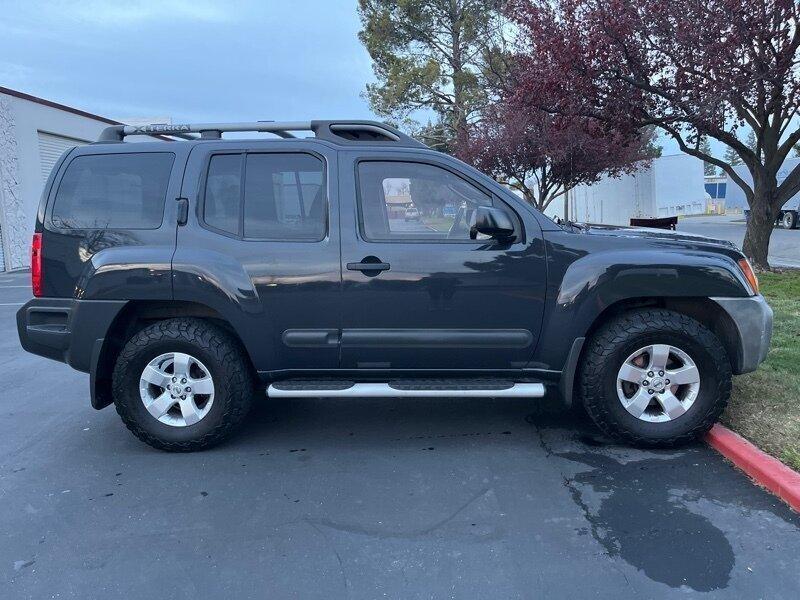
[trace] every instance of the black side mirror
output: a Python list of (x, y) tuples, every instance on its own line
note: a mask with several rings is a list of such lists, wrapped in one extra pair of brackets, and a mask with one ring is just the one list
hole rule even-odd
[(483, 206), (479, 206), (473, 212), (470, 221), (470, 238), (476, 240), (478, 233), (484, 234), (497, 239), (506, 239), (514, 235), (514, 226), (512, 220), (506, 212), (497, 208)]

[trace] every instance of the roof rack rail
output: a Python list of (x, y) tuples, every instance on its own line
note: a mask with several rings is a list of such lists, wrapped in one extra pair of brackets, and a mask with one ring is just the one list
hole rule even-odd
[(223, 132), (268, 132), (282, 138), (295, 138), (292, 132), (309, 131), (314, 133), (315, 138), (331, 141), (337, 143), (380, 144), (391, 143), (402, 146), (413, 147), (428, 147), (420, 142), (389, 125), (373, 121), (320, 120), (310, 121), (266, 121), (230, 123), (177, 124), (125, 125), (117, 125), (104, 128), (97, 142), (123, 142), (125, 137), (133, 135), (164, 136), (172, 136), (184, 139), (198, 139), (190, 134), (199, 134), (199, 139), (221, 139)]

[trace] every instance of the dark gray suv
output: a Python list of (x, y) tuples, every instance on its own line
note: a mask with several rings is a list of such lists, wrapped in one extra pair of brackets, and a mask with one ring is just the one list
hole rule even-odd
[[(97, 409), (113, 404), (134, 435), (157, 448), (182, 451), (205, 448), (223, 440), (243, 422), (256, 396), (283, 397), (524, 397), (539, 403), (546, 395), (581, 404), (602, 430), (632, 444), (662, 446), (685, 442), (708, 430), (728, 402), (732, 375), (752, 371), (767, 356), (773, 315), (744, 256), (730, 243), (655, 230), (554, 223), (486, 175), (381, 123), (342, 121), (109, 127), (97, 143), (68, 151), (53, 168), (40, 203), (32, 249), (33, 299), (17, 312), (19, 336), (25, 350), (67, 363), (90, 374), (91, 405)], [(222, 139), (237, 130), (267, 132), (262, 138)], [(158, 141), (126, 143), (129, 135), (160, 136)]]

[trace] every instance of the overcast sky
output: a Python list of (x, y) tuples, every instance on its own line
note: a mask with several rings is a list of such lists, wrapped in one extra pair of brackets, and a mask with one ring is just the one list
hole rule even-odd
[(0, 0), (0, 85), (113, 118), (170, 116), (174, 122), (199, 121), (295, 120), (319, 118), (375, 118), (360, 95), (372, 75), (369, 57), (357, 38), (359, 26), (355, 0), (94, 0), (68, 1)]
[[(362, 95), (366, 82), (373, 80), (370, 58), (356, 36), (360, 26), (354, 0), (0, 0), (0, 86), (8, 87), (111, 118), (171, 118), (173, 123), (254, 120), (375, 119)], [(678, 153), (677, 145), (662, 138), (665, 154)]]

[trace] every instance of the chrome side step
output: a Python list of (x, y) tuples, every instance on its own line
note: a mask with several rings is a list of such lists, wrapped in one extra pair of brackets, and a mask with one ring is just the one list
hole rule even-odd
[(267, 387), (267, 396), (274, 398), (341, 397), (401, 398), (406, 397), (445, 397), (449, 396), (495, 398), (523, 397), (528, 398), (539, 398), (545, 396), (545, 389), (542, 383), (509, 383), (505, 385), (490, 384), (484, 387), (456, 384), (449, 386), (441, 382), (437, 384), (416, 383), (411, 385), (402, 382), (380, 383), (324, 382), (297, 384), (290, 382), (278, 382)]

